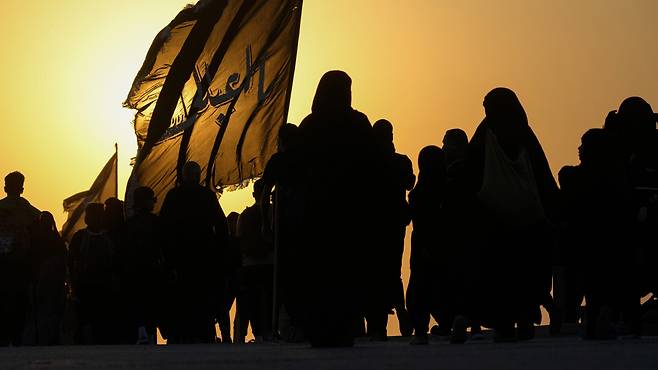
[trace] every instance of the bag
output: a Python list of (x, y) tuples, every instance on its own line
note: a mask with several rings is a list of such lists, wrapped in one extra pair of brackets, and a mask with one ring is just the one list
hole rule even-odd
[(539, 195), (531, 162), (526, 149), (522, 148), (517, 158), (513, 160), (508, 157), (498, 142), (496, 137), (491, 130), (487, 130), (485, 141), (485, 154), (483, 178), (482, 186), (477, 196), (482, 204), (495, 218), (500, 223), (515, 228), (521, 228), (546, 222), (546, 216)]
[(18, 250), (25, 252), (29, 241), (29, 235), (27, 231), (23, 228), (17, 227), (13, 227), (6, 225), (4, 227), (0, 227), (0, 256), (6, 256), (12, 254)]

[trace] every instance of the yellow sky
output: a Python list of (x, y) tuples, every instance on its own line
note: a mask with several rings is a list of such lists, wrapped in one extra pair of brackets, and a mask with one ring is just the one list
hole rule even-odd
[[(655, 76), (658, 58), (655, 37), (658, 33), (658, 0), (621, 0), (539, 1), (535, 0), (473, 1), (307, 0), (304, 5), (297, 67), (289, 120), (298, 123), (308, 112), (318, 78), (329, 69), (345, 69), (354, 79), (354, 106), (374, 120), (385, 116), (395, 124), (397, 148), (414, 158), (422, 146), (439, 143), (446, 128), (463, 127), (470, 135), (482, 116), (481, 99), (490, 88), (501, 85), (513, 88), (522, 100), (554, 170), (575, 160), (579, 137), (586, 128), (600, 125), (607, 111), (615, 108), (624, 96), (639, 95), (658, 105), (658, 87)], [(60, 225), (66, 217), (61, 211), (61, 199), (87, 188), (113, 151), (113, 142), (119, 142), (121, 151), (120, 184), (126, 183), (135, 146), (130, 123), (132, 114), (120, 106), (155, 34), (186, 4), (186, 0), (4, 1), (0, 16), (1, 80), (2, 134), (0, 138), (0, 174), (19, 169), (27, 175), (26, 195), (37, 207), (53, 211)], [(226, 195), (222, 202), (227, 211), (242, 209), (249, 198), (249, 192)]]
[[(491, 88), (503, 85), (516, 90), (542, 143), (554, 171), (566, 164), (574, 164), (580, 135), (589, 127), (600, 126), (607, 112), (616, 108), (624, 97), (639, 94), (658, 107), (657, 60), (658, 0), (501, 0), (404, 0), (305, 0), (297, 64), (289, 121), (297, 123), (308, 113), (317, 81), (326, 70), (343, 69), (353, 77), (353, 106), (367, 114), (372, 121), (385, 117), (394, 122), (397, 148), (414, 159), (422, 146), (440, 143), (445, 129), (462, 126), (470, 135), (483, 115), (482, 98)], [(177, 14), (187, 0), (32, 0), (3, 0), (0, 15), (0, 67), (2, 127), (0, 138), (0, 175), (19, 169), (27, 176), (25, 196), (38, 208), (53, 211), (60, 227), (65, 219), (60, 203), (68, 196), (88, 188), (113, 151), (114, 141), (120, 144), (120, 188), (126, 183), (135, 146), (131, 123), (132, 113), (120, 106), (155, 34)], [(221, 201), (225, 211), (242, 210), (250, 199), (248, 190), (225, 195)]]

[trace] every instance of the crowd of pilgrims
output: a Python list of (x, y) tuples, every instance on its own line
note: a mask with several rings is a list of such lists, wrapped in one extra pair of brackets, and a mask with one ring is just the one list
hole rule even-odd
[[(585, 131), (578, 151), (580, 164), (561, 168), (556, 183), (542, 148), (514, 91), (497, 87), (484, 97), (485, 116), (469, 142), (465, 132), (457, 128), (446, 131), (442, 146), (425, 146), (418, 155), (418, 177), (408, 156), (396, 153), (391, 122), (382, 119), (371, 125), (367, 116), (351, 107), (351, 78), (342, 71), (329, 71), (320, 80), (310, 114), (297, 126), (288, 123), (279, 130), (278, 149), (253, 187), (254, 203), (242, 213), (225, 216), (214, 192), (200, 184), (201, 168), (192, 161), (183, 166), (180, 184), (164, 197), (158, 216), (153, 211), (158, 200), (147, 186), (134, 189), (128, 218), (122, 202), (114, 198), (85, 207), (86, 228), (77, 232), (68, 245), (60, 238), (52, 214), (36, 210), (22, 196), (24, 177), (16, 171), (5, 178), (6, 199), (0, 200), (1, 241), (0, 260), (0, 344), (56, 344), (67, 340), (73, 343), (154, 343), (157, 327), (168, 343), (244, 342), (250, 324), (256, 340), (308, 341), (314, 346), (351, 346), (357, 336), (386, 341), (388, 316), (396, 313), (403, 336), (412, 336), (412, 344), (426, 344), (430, 334), (449, 337), (452, 344), (482, 337), (481, 327), (492, 328), (496, 342), (531, 339), (541, 319), (540, 305), (549, 310), (551, 332), (558, 335), (561, 323), (581, 324), (583, 338), (605, 339), (642, 335), (644, 317), (640, 299), (658, 289), (657, 240), (658, 137), (655, 116), (649, 104), (639, 97), (628, 98), (602, 122), (602, 127)], [(412, 223), (409, 283), (405, 294), (401, 277), (405, 232)], [(232, 335), (229, 312), (235, 300), (237, 308)], [(431, 317), (439, 323), (430, 331)]]

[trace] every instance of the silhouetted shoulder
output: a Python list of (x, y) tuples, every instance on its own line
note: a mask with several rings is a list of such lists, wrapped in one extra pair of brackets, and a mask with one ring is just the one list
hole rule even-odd
[(413, 168), (412, 162), (410, 158), (406, 155), (398, 153), (395, 153), (394, 155), (397, 162), (399, 166), (406, 168)]
[(36, 207), (32, 206), (28, 200), (22, 197), (14, 198), (10, 198), (8, 197), (0, 200), (0, 210), (11, 213), (17, 213), (31, 220), (36, 220), (39, 216), (41, 212)]
[(85, 228), (80, 230), (76, 231), (72, 238), (70, 243), (69, 246), (69, 253), (73, 256), (77, 255), (80, 251), (79, 249), (80, 249), (85, 233), (87, 232)]
[(353, 120), (360, 123), (367, 123), (371, 127), (369, 119), (366, 114), (354, 109), (353, 108), (351, 112), (352, 118)]
[(577, 179), (579, 171), (579, 166), (563, 166), (558, 173), (558, 179), (559, 183), (562, 188), (571, 186)]
[(262, 178), (265, 184), (273, 185), (278, 182), (287, 182), (292, 181), (303, 175), (300, 171), (300, 161), (297, 155), (289, 152), (276, 152), (269, 160), (264, 170)]

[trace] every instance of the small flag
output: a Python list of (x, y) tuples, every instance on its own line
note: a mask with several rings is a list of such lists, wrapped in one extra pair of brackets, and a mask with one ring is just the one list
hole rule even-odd
[(64, 211), (68, 213), (68, 217), (62, 228), (62, 236), (66, 242), (70, 242), (75, 232), (86, 227), (84, 220), (85, 207), (90, 203), (102, 202), (111, 197), (117, 197), (118, 192), (117, 185), (117, 175), (118, 177), (117, 165), (118, 153), (116, 152), (106, 164), (94, 182), (89, 190), (78, 193), (64, 200), (63, 203)]

